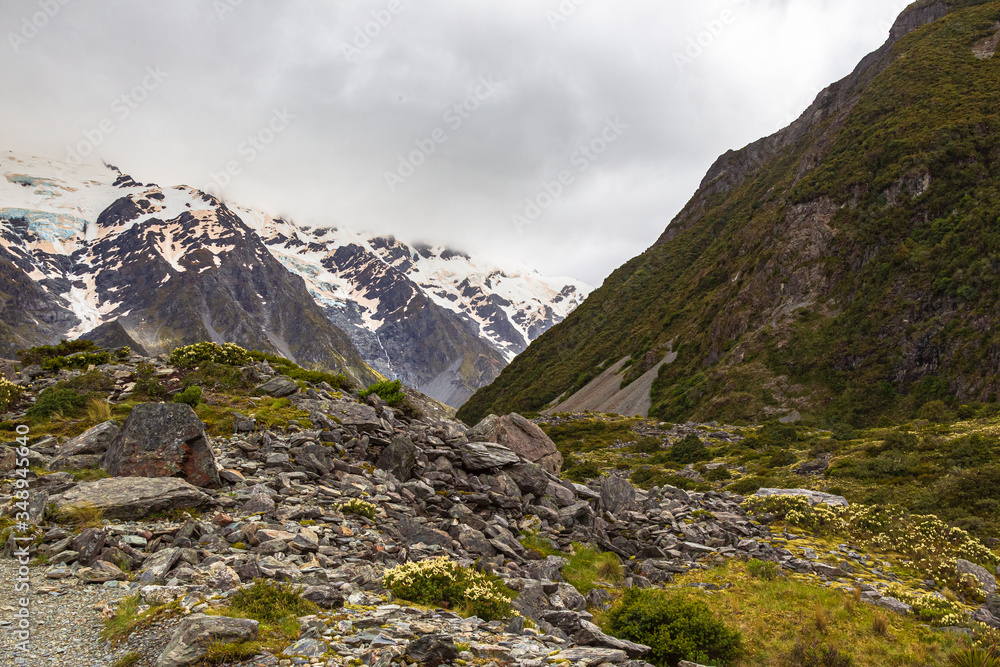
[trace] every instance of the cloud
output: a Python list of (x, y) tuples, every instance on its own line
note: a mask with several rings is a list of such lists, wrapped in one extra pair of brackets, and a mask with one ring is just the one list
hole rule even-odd
[[(598, 283), (613, 269), (651, 244), (691, 195), (715, 156), (777, 130), (799, 114), (822, 87), (847, 74), (864, 54), (880, 46), (902, 4), (897, 0), (710, 0), (693, 4), (676, 0), (484, 0), (462, 3), (427, 0), (367, 0), (351, 3), (304, 0), (175, 0), (168, 4), (146, 0), (12, 0), (0, 9), (7, 44), (0, 46), (4, 109), (0, 137), (8, 149), (64, 158), (76, 147), (92, 147), (88, 159), (106, 159), (144, 181), (220, 188), (227, 199), (269, 210), (311, 225), (341, 225), (458, 247), (504, 260), (523, 260), (547, 273), (569, 275)], [(514, 218), (566, 171), (573, 177), (529, 225), (517, 225)], [(628, 127), (598, 153), (606, 124), (616, 121)], [(31, 38), (24, 39), (25, 22), (57, 6)], [(393, 188), (388, 174), (407, 172), (414, 169)], [(150, 68), (164, 76), (150, 88)], [(276, 113), (288, 121), (276, 132)]]

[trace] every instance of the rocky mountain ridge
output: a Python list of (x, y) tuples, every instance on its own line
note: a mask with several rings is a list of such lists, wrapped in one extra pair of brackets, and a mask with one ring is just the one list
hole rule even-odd
[(586, 285), (566, 279), (548, 279), (527, 268), (504, 269), (451, 250), (421, 246), (411, 247), (390, 237), (366, 237), (341, 229), (309, 229), (261, 212), (228, 204), (195, 189), (141, 184), (113, 168), (65, 165), (46, 160), (7, 155), (0, 165), (0, 252), (4, 261), (0, 274), (9, 305), (0, 311), (0, 341), (9, 350), (79, 336), (99, 326), (118, 322), (129, 336), (153, 353), (202, 340), (233, 342), (333, 369), (345, 369), (366, 384), (378, 373), (401, 380), (448, 404), (459, 406), (474, 390), (489, 383), (529, 342), (570, 313), (590, 291)]
[[(573, 409), (614, 409), (615, 405), (639, 406), (660, 419), (675, 421), (794, 419), (806, 414), (833, 423), (871, 424), (881, 417), (910, 418), (926, 402), (941, 400), (957, 405), (994, 400), (1000, 385), (991, 360), (997, 355), (996, 281), (989, 276), (999, 248), (991, 226), (996, 217), (998, 146), (993, 142), (1000, 119), (988, 101), (998, 76), (997, 59), (982, 50), (992, 44), (1000, 14), (997, 2), (915, 2), (898, 19), (886, 44), (861, 62), (851, 75), (824, 90), (800, 118), (783, 131), (719, 158), (685, 208), (646, 252), (623, 265), (572, 316), (535, 342), (496, 381), (465, 405), (459, 416), (471, 422), (492, 411), (541, 411), (572, 399)], [(641, 390), (649, 402), (623, 394)], [(953, 91), (940, 106), (941, 90)], [(615, 366), (614, 377), (599, 377)], [(623, 395), (606, 395), (615, 386)]]

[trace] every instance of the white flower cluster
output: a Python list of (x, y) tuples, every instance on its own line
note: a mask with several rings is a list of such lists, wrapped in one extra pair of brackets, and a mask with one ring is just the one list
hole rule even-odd
[(209, 362), (237, 366), (245, 365), (252, 362), (252, 358), (247, 350), (237, 345), (230, 343), (225, 343), (221, 345), (211, 342), (203, 342), (174, 349), (170, 356), (170, 362), (176, 366), (185, 367), (190, 367)]

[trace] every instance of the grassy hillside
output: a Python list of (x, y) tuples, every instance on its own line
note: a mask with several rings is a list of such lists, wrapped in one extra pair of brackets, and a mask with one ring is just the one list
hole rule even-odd
[[(1000, 355), (997, 305), (1000, 295), (1000, 129), (1000, 58), (979, 60), (972, 47), (992, 34), (1000, 18), (1000, 1), (953, 3), (949, 15), (914, 31), (864, 63), (854, 75), (825, 91), (806, 115), (783, 133), (721, 158), (697, 194), (655, 245), (617, 270), (572, 316), (536, 341), (491, 386), (478, 392), (458, 414), (472, 422), (491, 412), (536, 411), (581, 387), (618, 359), (630, 357), (625, 384), (653, 366), (671, 348), (679, 352), (678, 360), (662, 368), (652, 391), (653, 415), (661, 419), (751, 421), (797, 409), (826, 423), (865, 425), (913, 418), (926, 402), (942, 400), (952, 406), (996, 401)], [(932, 10), (936, 3), (921, 2), (907, 11)]]

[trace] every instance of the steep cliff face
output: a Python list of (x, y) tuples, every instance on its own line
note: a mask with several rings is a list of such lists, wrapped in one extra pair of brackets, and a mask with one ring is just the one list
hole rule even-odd
[(558, 404), (621, 360), (620, 383), (624, 388), (665, 359), (650, 387), (650, 413), (665, 419), (749, 419), (809, 412), (831, 419), (863, 423), (889, 411), (910, 412), (928, 400), (993, 401), (1000, 383), (996, 362), (1000, 357), (997, 269), (1000, 265), (1000, 119), (995, 93), (1000, 87), (1000, 58), (989, 57), (1000, 16), (1000, 3), (994, 2), (918, 2), (900, 16), (886, 45), (863, 60), (851, 75), (827, 88), (797, 121), (779, 133), (721, 157), (711, 168), (697, 193), (651, 248), (616, 271), (572, 316), (543, 336), (459, 413), (470, 421), (490, 411), (535, 410)]

